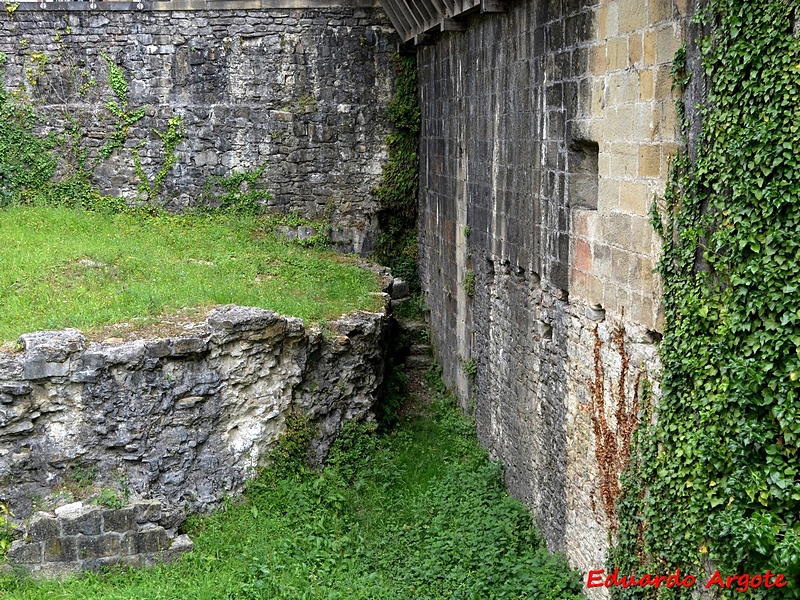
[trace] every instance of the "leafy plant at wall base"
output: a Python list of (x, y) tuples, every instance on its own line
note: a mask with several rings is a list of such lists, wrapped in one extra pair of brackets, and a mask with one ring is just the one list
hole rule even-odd
[(476, 359), (473, 357), (469, 359), (462, 362), (462, 367), (463, 369), (470, 379), (470, 381), (474, 381), (477, 373), (477, 364)]
[[(664, 254), (659, 269), (664, 282), (665, 330), (661, 346), (662, 388), (655, 421), (638, 433), (638, 479), (633, 485), (645, 490), (641, 495), (629, 494), (621, 501), (618, 546), (635, 552), (614, 552), (611, 563), (626, 572), (669, 572), (678, 567), (702, 577), (708, 565), (725, 573), (785, 573), (789, 587), (755, 590), (758, 598), (800, 598), (800, 453), (800, 312), (797, 308), (800, 265), (800, 124), (800, 45), (796, 36), (797, 4), (776, 0), (760, 2), (757, 10), (745, 0), (710, 0), (701, 16), (710, 33), (699, 42), (707, 97), (701, 106), (702, 128), (692, 161), (685, 154), (676, 161), (666, 199), (666, 214), (655, 223), (663, 228)], [(641, 594), (627, 589), (617, 594), (629, 598)], [(738, 595), (729, 589), (722, 596)]]
[[(33, 133), (36, 117), (32, 107), (12, 100), (7, 92), (3, 76), (0, 80), (0, 207), (13, 203), (30, 201), (37, 193), (48, 185), (55, 172), (57, 161), (51, 153), (56, 144), (55, 136), (51, 135), (40, 137)], [(4, 76), (6, 56), (0, 52), (0, 68)]]
[(400, 277), (409, 282), (412, 293), (419, 290), (417, 267), (417, 240), (416, 236), (417, 218), (418, 156), (417, 152), (420, 128), (420, 113), (417, 101), (416, 62), (415, 57), (403, 56), (394, 56), (398, 72), (394, 95), (388, 107), (388, 115), (395, 128), (395, 133), (387, 137), (388, 160), (383, 169), (382, 181), (372, 192), (379, 204), (378, 220), (381, 233), (375, 247), (374, 260), (391, 268), (394, 276)]
[(383, 428), (390, 428), (395, 425), (398, 419), (398, 411), (408, 391), (408, 377), (402, 364), (388, 364), (386, 378), (383, 387), (383, 392), (380, 401), (376, 407), (376, 418)]
[(9, 518), (14, 516), (13, 515), (5, 503), (0, 502), (0, 559), (9, 551), (13, 538), (14, 525)]

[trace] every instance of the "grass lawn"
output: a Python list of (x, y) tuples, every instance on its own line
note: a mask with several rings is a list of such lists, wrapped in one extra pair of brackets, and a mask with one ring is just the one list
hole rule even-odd
[(156, 316), (184, 308), (233, 303), (260, 307), (313, 321), (334, 318), (357, 309), (378, 310), (381, 302), (368, 293), (379, 290), (375, 275), (357, 267), (350, 258), (281, 241), (272, 236), (270, 222), (252, 217), (200, 216), (145, 216), (126, 213), (103, 213), (56, 207), (10, 207), (0, 211), (0, 343), (9, 341), (28, 331), (73, 327), (83, 330), (117, 322)]
[(377, 436), (369, 423), (347, 429), (339, 438), (324, 471), (314, 472), (289, 459), (281, 462), (277, 472), (267, 472), (249, 486), (248, 493), (207, 518), (191, 518), (187, 530), (195, 542), (195, 550), (175, 563), (145, 571), (112, 572), (59, 582), (35, 582), (0, 577), (0, 596), (9, 600), (56, 598), (97, 600), (110, 599), (169, 599), (173, 600), (266, 599), (300, 600), (305, 598), (399, 600), (416, 599), (580, 599), (581, 579), (567, 568), (563, 557), (549, 555), (531, 525), (530, 515), (502, 487), (499, 467), (489, 462), (475, 437), (474, 424), (460, 417), (451, 398), (440, 392), (408, 413), (391, 433)]

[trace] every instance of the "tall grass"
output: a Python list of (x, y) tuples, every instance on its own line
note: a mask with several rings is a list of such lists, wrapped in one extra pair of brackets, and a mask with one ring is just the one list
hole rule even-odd
[(51, 598), (90, 599), (240, 599), (441, 599), (579, 599), (581, 584), (578, 574), (569, 570), (562, 556), (548, 555), (524, 508), (502, 489), (499, 467), (489, 461), (475, 439), (474, 426), (458, 414), (451, 399), (441, 394), (426, 415), (404, 419), (393, 432), (379, 437), (370, 423), (348, 427), (338, 439), (325, 470), (314, 472), (289, 459), (251, 484), (245, 497), (228, 502), (224, 509), (209, 517), (192, 519), (188, 531), (195, 541), (195, 550), (175, 563), (146, 571), (114, 572), (60, 582), (39, 583), (7, 577), (0, 581), (0, 595), (11, 600)]
[(378, 289), (374, 275), (355, 266), (344, 257), (287, 243), (270, 235), (266, 222), (253, 216), (196, 215), (186, 216), (98, 212), (46, 206), (42, 207), (10, 207), (0, 211), (0, 340), (10, 340), (27, 331), (68, 327), (85, 328), (156, 315), (186, 307), (233, 303), (262, 307), (310, 320), (330, 319), (357, 309), (377, 310), (377, 300), (368, 294)]

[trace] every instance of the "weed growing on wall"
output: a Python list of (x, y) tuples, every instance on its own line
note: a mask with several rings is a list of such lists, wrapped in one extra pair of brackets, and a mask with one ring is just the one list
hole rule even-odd
[(156, 134), (161, 140), (163, 148), (163, 159), (162, 164), (152, 181), (149, 178), (143, 169), (139, 152), (146, 142), (142, 142), (132, 149), (135, 172), (139, 178), (140, 182), (138, 190), (143, 200), (152, 205), (157, 199), (166, 176), (177, 162), (176, 151), (177, 147), (185, 138), (183, 117), (177, 116), (169, 119), (166, 131), (162, 132), (154, 130)]
[(264, 189), (262, 180), (266, 167), (266, 162), (257, 168), (249, 171), (240, 171), (227, 176), (217, 176), (209, 178), (204, 185), (207, 205), (229, 212), (249, 214), (254, 215), (263, 211), (266, 204), (273, 196)]
[(394, 60), (398, 70), (395, 92), (388, 108), (389, 117), (395, 127), (395, 133), (387, 138), (389, 161), (384, 165), (382, 182), (371, 191), (379, 203), (379, 224), (381, 233), (377, 242), (374, 257), (376, 261), (389, 267), (394, 275), (407, 280), (415, 293), (419, 288), (417, 269), (417, 223), (418, 149), (420, 126), (420, 113), (417, 100), (416, 59), (412, 56), (396, 56)]
[(127, 136), (129, 128), (144, 117), (145, 108), (131, 109), (128, 105), (128, 86), (123, 69), (116, 64), (112, 58), (101, 52), (101, 57), (106, 61), (108, 68), (108, 83), (116, 99), (105, 102), (105, 107), (116, 119), (115, 127), (110, 139), (106, 141), (100, 150), (100, 157), (109, 158), (117, 148), (122, 148)]
[[(660, 269), (665, 287), (666, 328), (660, 350), (663, 362), (662, 391), (656, 424), (638, 433), (639, 470), (628, 484), (646, 491), (628, 494), (620, 505), (620, 544), (612, 562), (627, 572), (669, 572), (679, 567), (697, 573), (718, 568), (724, 573), (785, 573), (790, 587), (757, 590), (758, 597), (800, 598), (800, 315), (797, 300), (800, 289), (800, 160), (800, 46), (797, 35), (797, 3), (769, 0), (755, 5), (742, 0), (710, 0), (701, 17), (713, 32), (700, 44), (707, 96), (702, 108), (702, 132), (693, 162), (685, 156), (678, 160), (667, 196), (667, 214), (653, 221), (666, 241)], [(637, 595), (631, 589), (620, 595)]]
[(7, 553), (11, 546), (13, 539), (14, 525), (10, 520), (13, 515), (5, 503), (0, 502), (0, 560)]
[[(131, 127), (145, 117), (145, 107), (130, 108), (128, 84), (124, 71), (111, 57), (103, 53), (111, 98), (103, 106), (113, 119), (113, 129), (91, 159), (87, 143), (89, 129), (104, 119), (98, 114), (75, 116), (68, 107), (78, 104), (87, 104), (86, 99), (100, 92), (97, 82), (89, 69), (72, 64), (59, 53), (60, 77), (47, 77), (48, 55), (42, 52), (25, 53), (25, 83), (11, 93), (5, 87), (5, 56), (0, 53), (0, 207), (15, 204), (60, 204), (90, 209), (119, 210), (126, 208), (122, 200), (104, 197), (93, 188), (91, 182), (94, 171), (102, 162), (124, 148)], [(164, 180), (176, 163), (176, 148), (184, 138), (182, 117), (170, 118), (165, 131), (155, 131), (163, 144), (163, 159), (158, 163), (155, 175), (151, 179), (144, 171), (138, 147), (131, 149), (134, 170), (140, 180), (139, 190), (142, 202), (154, 204), (162, 188)], [(42, 86), (65, 107), (64, 114), (59, 116), (60, 125), (45, 133), (39, 131), (45, 123), (31, 90)]]
[(0, 52), (0, 207), (6, 206), (12, 203), (27, 201), (35, 194), (47, 186), (55, 171), (58, 162), (51, 152), (57, 143), (53, 135), (43, 137), (34, 135), (33, 130), (36, 121), (34, 112), (31, 107), (14, 101), (5, 89), (3, 74), (7, 57)]

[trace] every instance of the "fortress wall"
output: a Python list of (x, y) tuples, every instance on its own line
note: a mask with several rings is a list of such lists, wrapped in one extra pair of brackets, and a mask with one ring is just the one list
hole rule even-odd
[[(617, 0), (602, 1), (509, 1), (507, 13), (469, 16), (466, 31), (443, 33), (433, 44), (417, 47), (422, 120), (419, 206), (421, 271), (434, 340), (446, 380), (454, 385), (464, 408), (475, 412), (480, 439), (505, 466), (509, 490), (530, 505), (551, 550), (565, 550), (572, 564), (585, 571), (602, 565), (613, 518), (603, 505), (604, 478), (596, 456), (609, 446), (595, 436), (605, 422), (620, 448), (624, 434), (615, 416), (622, 386), (628, 413), (646, 378), (658, 392), (657, 340), (662, 326), (656, 265), (660, 242), (648, 221), (649, 205), (662, 194), (679, 135), (670, 71), (690, 9), (683, 0)], [(618, 328), (624, 332), (623, 353), (619, 348)], [(620, 387), (622, 364), (628, 371)]]
[[(332, 237), (342, 250), (369, 253), (377, 233), (376, 203), (369, 192), (379, 181), (386, 156), (385, 137), (391, 130), (384, 113), (393, 88), (394, 72), (390, 59), (398, 41), (381, 8), (371, 0), (334, 3), (315, 1), (232, 1), (220, 2), (122, 2), (22, 3), (12, 11), (0, 10), (0, 51), (6, 55), (5, 85), (14, 96), (33, 105), (46, 118), (41, 128), (61, 130), (70, 118), (78, 127), (94, 183), (103, 193), (134, 200), (143, 198), (142, 179), (135, 169), (134, 150), (138, 149), (143, 172), (152, 186), (167, 160), (162, 137), (171, 118), (182, 118), (184, 137), (175, 150), (175, 165), (167, 169), (157, 200), (175, 209), (207, 200), (207, 185), (212, 178), (266, 167), (258, 185), (273, 195), (270, 206), (332, 224)], [(122, 68), (128, 83), (128, 114), (144, 108), (144, 118), (126, 125), (124, 144), (105, 159), (98, 156), (120, 120), (106, 106), (110, 100), (122, 104), (108, 85), (109, 66), (104, 55)]]

